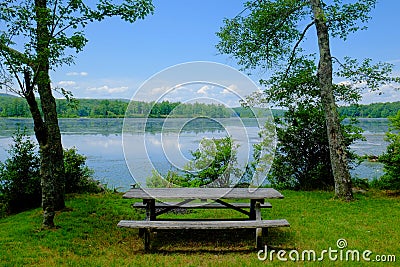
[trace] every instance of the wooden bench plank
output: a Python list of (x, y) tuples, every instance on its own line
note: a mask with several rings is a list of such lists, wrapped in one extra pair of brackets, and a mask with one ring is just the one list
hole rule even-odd
[(150, 229), (154, 230), (161, 229), (214, 229), (242, 229), (261, 228), (284, 227), (289, 227), (290, 225), (287, 220), (283, 219), (278, 220), (258, 220), (236, 221), (146, 221), (126, 220), (122, 220), (118, 223), (118, 227), (134, 228), (145, 229)]
[[(212, 202), (214, 203), (190, 203), (184, 204), (180, 206), (179, 207), (178, 202), (156, 202), (155, 207), (158, 208), (175, 208), (194, 209), (198, 208), (211, 209), (215, 209), (228, 208), (224, 205), (219, 203)], [(230, 202), (228, 203), (238, 208), (250, 208), (250, 203), (236, 203)], [(145, 204), (141, 202), (136, 202), (132, 204), (133, 209), (134, 208), (146, 208), (146, 204)], [(263, 203), (265, 204), (260, 204), (260, 208), (272, 208), (272, 205), (269, 203)]]

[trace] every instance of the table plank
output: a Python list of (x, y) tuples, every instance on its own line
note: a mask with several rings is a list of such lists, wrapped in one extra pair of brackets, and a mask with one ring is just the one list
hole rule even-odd
[(256, 189), (252, 188), (251, 189), (247, 188), (143, 188), (134, 188), (126, 192), (123, 196), (124, 198), (147, 199), (222, 199), (264, 199), (285, 198), (282, 194), (276, 190), (272, 188), (260, 188)]

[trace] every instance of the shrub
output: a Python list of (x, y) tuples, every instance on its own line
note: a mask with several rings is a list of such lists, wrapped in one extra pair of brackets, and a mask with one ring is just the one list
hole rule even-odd
[(73, 148), (64, 150), (65, 181), (65, 193), (78, 193), (93, 192), (95, 193), (101, 191), (102, 189), (98, 181), (93, 179), (93, 175), (94, 171), (86, 166), (86, 157), (82, 155), (77, 153), (77, 149), (75, 147)]
[(355, 188), (363, 190), (368, 190), (370, 188), (371, 184), (369, 180), (364, 178), (364, 179), (356, 177), (352, 178), (352, 186)]
[(4, 163), (0, 163), (0, 202), (2, 202), (3, 210), (8, 213), (14, 213), (33, 208), (41, 206), (40, 166), (40, 160), (38, 155), (36, 146), (25, 133), (25, 129), (22, 133), (19, 128), (13, 137), (13, 143), (8, 151), (9, 157)]
[(213, 187), (227, 187), (232, 185), (232, 178), (238, 176), (239, 170), (235, 165), (237, 164), (237, 149), (238, 145), (234, 144), (232, 137), (228, 136), (219, 139), (215, 138), (210, 139), (206, 138), (201, 140), (201, 148), (191, 152), (193, 159), (185, 166), (185, 170), (183, 172), (179, 172), (176, 170), (169, 170), (163, 178), (157, 171), (152, 171), (152, 175), (146, 179), (146, 185), (149, 187), (174, 187), (178, 186), (183, 187), (200, 187), (204, 186)]
[(177, 186), (184, 187), (191, 187), (191, 185), (187, 180), (185, 176), (179, 174), (177, 171), (169, 170), (165, 176), (166, 177), (162, 177), (156, 170), (152, 170), (152, 176), (146, 178), (146, 185), (151, 188), (166, 188), (179, 187)]
[(186, 175), (193, 186), (224, 187), (232, 186), (233, 178), (237, 176), (240, 171), (236, 166), (237, 164), (237, 150), (238, 146), (230, 135), (223, 138), (214, 138), (210, 139), (206, 138), (201, 139), (200, 148), (191, 153), (194, 159), (188, 163), (186, 167)]
[(400, 190), (400, 127), (400, 111), (398, 111), (397, 116), (389, 118), (391, 123), (391, 129), (386, 134), (386, 140), (390, 142), (385, 153), (379, 157), (379, 161), (384, 164), (384, 168), (385, 174), (379, 179), (374, 181), (373, 185), (381, 189), (387, 189)]
[[(0, 213), (15, 213), (33, 208), (40, 207), (41, 203), (40, 159), (37, 146), (26, 134), (25, 130), (21, 132), (19, 128), (13, 137), (13, 143), (8, 151), (9, 157), (4, 163), (0, 163)], [(64, 150), (65, 182), (65, 193), (72, 193), (97, 192), (103, 190), (99, 183), (92, 178), (93, 171), (85, 165), (86, 157), (77, 153), (76, 148)]]

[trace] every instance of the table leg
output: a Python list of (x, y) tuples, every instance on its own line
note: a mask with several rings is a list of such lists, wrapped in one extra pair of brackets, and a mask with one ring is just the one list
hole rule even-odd
[[(263, 228), (256, 228), (256, 248), (260, 248), (262, 247), (263, 239)], [(257, 220), (261, 220), (261, 205), (259, 201), (256, 201), (255, 205), (254, 206), (255, 219)]]
[(151, 234), (150, 229), (144, 229), (144, 245), (145, 251), (149, 251), (150, 249), (150, 236)]
[[(155, 207), (155, 199), (151, 199), (147, 200), (143, 200), (143, 203), (146, 204), (146, 220), (150, 220), (151, 221), (156, 220)], [(139, 229), (139, 235), (142, 235), (143, 237), (145, 251), (149, 251), (150, 249), (151, 230), (149, 229)]]
[[(250, 212), (249, 219), (252, 220), (256, 220), (257, 216), (256, 211), (256, 204), (257, 202), (261, 204), (265, 203), (264, 202), (264, 199), (251, 199), (250, 202)], [(259, 214), (260, 218), (261, 217), (261, 213), (260, 212)], [(259, 213), (260, 211), (261, 209), (259, 206)]]
[(156, 220), (155, 209), (155, 200), (153, 199), (147, 199), (142, 201), (146, 204), (146, 220)]
[(256, 219), (256, 215), (255, 208), (256, 201), (255, 199), (251, 199), (250, 202), (250, 213), (249, 218), (250, 220), (254, 220)]

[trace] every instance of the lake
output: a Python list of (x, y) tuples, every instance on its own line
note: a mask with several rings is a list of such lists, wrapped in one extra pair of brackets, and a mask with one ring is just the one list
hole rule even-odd
[[(95, 171), (95, 178), (106, 184), (111, 188), (115, 188), (121, 191), (127, 190), (135, 181), (144, 184), (146, 179), (150, 174), (153, 167), (162, 174), (175, 167), (180, 168), (185, 165), (190, 158), (190, 152), (199, 148), (199, 143), (203, 137), (223, 137), (229, 134), (233, 136), (245, 136), (244, 140), (238, 140), (240, 147), (238, 158), (239, 163), (244, 163), (252, 150), (251, 145), (259, 141), (257, 120), (251, 119), (236, 119), (232, 118), (215, 120), (205, 119), (170, 119), (166, 125), (163, 119), (129, 119), (125, 122), (124, 135), (125, 145), (123, 145), (123, 119), (85, 119), (60, 119), (60, 127), (62, 134), (62, 141), (65, 148), (77, 147), (79, 153), (87, 156), (87, 165)], [(366, 141), (359, 141), (352, 145), (352, 149), (359, 155), (369, 154), (380, 155), (385, 151), (387, 144), (384, 140), (385, 133), (388, 129), (388, 119), (360, 119), (359, 127), (363, 128)], [(9, 119), (1, 118), (0, 123), (0, 161), (4, 161), (7, 157), (6, 151), (12, 142), (11, 137), (19, 124), (21, 128), (26, 127), (33, 140), (33, 123), (31, 119)], [(380, 177), (383, 173), (381, 163), (364, 162), (351, 172), (353, 176), (371, 179)], [(127, 156), (127, 161), (125, 160), (124, 149)]]

